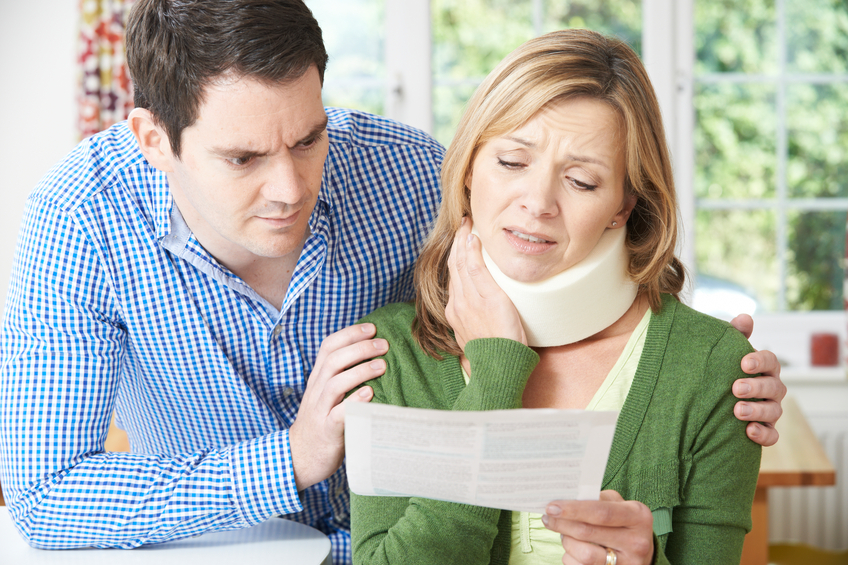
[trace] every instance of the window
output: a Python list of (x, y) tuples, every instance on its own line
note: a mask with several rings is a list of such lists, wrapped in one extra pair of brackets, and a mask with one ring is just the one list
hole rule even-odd
[[(756, 347), (772, 349), (780, 355), (785, 379), (845, 380), (846, 326), (844, 303), (846, 220), (848, 213), (848, 57), (848, 5), (842, 0), (694, 0), (695, 62), (693, 102), (696, 114), (694, 130), (694, 236), (698, 283), (693, 306), (727, 316), (744, 309), (739, 304), (749, 299), (758, 327), (752, 340)], [(811, 368), (810, 349), (815, 333), (837, 334), (841, 352), (838, 367)]]
[(759, 312), (843, 310), (846, 213), (848, 209), (848, 57), (848, 7), (843, 0), (696, 0), (695, 5), (695, 175), (696, 215), (695, 248), (699, 278), (714, 288), (738, 288), (751, 296)]
[(327, 0), (305, 0), (319, 23), (329, 58), (323, 91), (324, 105), (358, 109), (377, 114), (385, 114), (385, 100), (388, 83), (384, 53), (385, 39), (385, 0), (346, 0), (342, 2)]

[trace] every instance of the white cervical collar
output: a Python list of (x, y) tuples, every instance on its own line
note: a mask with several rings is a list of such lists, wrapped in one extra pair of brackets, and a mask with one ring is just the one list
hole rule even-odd
[(483, 248), (484, 261), (493, 278), (509, 297), (518, 311), (530, 346), (539, 347), (559, 346), (576, 342), (593, 335), (608, 327), (624, 315), (635, 299), (638, 288), (630, 279), (627, 273), (629, 259), (625, 246), (626, 228), (606, 230), (595, 247), (586, 258), (561, 273), (543, 281), (531, 283), (520, 282), (505, 276)]

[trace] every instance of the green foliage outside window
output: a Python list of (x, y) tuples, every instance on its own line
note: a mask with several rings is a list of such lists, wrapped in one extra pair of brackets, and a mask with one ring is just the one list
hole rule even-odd
[(637, 52), (641, 52), (641, 2), (637, 0), (610, 0), (603, 2), (591, 0), (549, 0), (542, 3), (542, 14), (535, 14), (533, 0), (431, 0), (432, 17), (435, 137), (444, 144), (449, 143), (467, 101), (483, 78), (507, 55), (525, 41), (542, 33), (568, 28), (587, 28), (619, 37), (628, 42)]
[[(787, 0), (782, 3), (786, 13), (780, 15), (773, 0), (697, 0), (695, 4), (696, 48), (696, 95), (696, 194), (703, 206), (696, 219), (696, 250), (699, 272), (733, 281), (749, 289), (767, 310), (815, 310), (842, 309), (843, 301), (846, 211), (823, 210), (824, 204), (801, 210), (793, 199), (848, 198), (848, 4), (843, 0)], [(739, 81), (710, 80), (712, 73), (732, 73)], [(781, 251), (785, 265), (781, 303), (779, 261)], [(783, 220), (779, 217), (779, 186), (785, 192)], [(734, 201), (759, 200), (742, 209), (731, 210)], [(782, 251), (776, 245), (781, 224), (787, 247)], [(720, 202), (708, 207), (711, 201), (731, 200), (725, 210)], [(777, 79), (783, 71), (783, 84)]]

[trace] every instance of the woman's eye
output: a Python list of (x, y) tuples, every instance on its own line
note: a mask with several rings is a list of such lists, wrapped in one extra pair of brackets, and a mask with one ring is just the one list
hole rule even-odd
[(523, 163), (518, 162), (506, 161), (498, 157), (498, 164), (503, 167), (509, 169), (516, 169), (522, 167)]
[(596, 185), (589, 184), (578, 180), (574, 178), (569, 179), (573, 185), (582, 190), (594, 191), (598, 186)]

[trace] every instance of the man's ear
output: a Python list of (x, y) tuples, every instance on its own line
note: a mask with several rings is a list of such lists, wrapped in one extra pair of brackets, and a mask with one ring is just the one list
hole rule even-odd
[(155, 121), (151, 112), (144, 108), (133, 108), (128, 117), (128, 125), (135, 137), (141, 151), (151, 165), (163, 172), (171, 172), (173, 168), (172, 162), (174, 157), (170, 147), (170, 142), (166, 133)]

